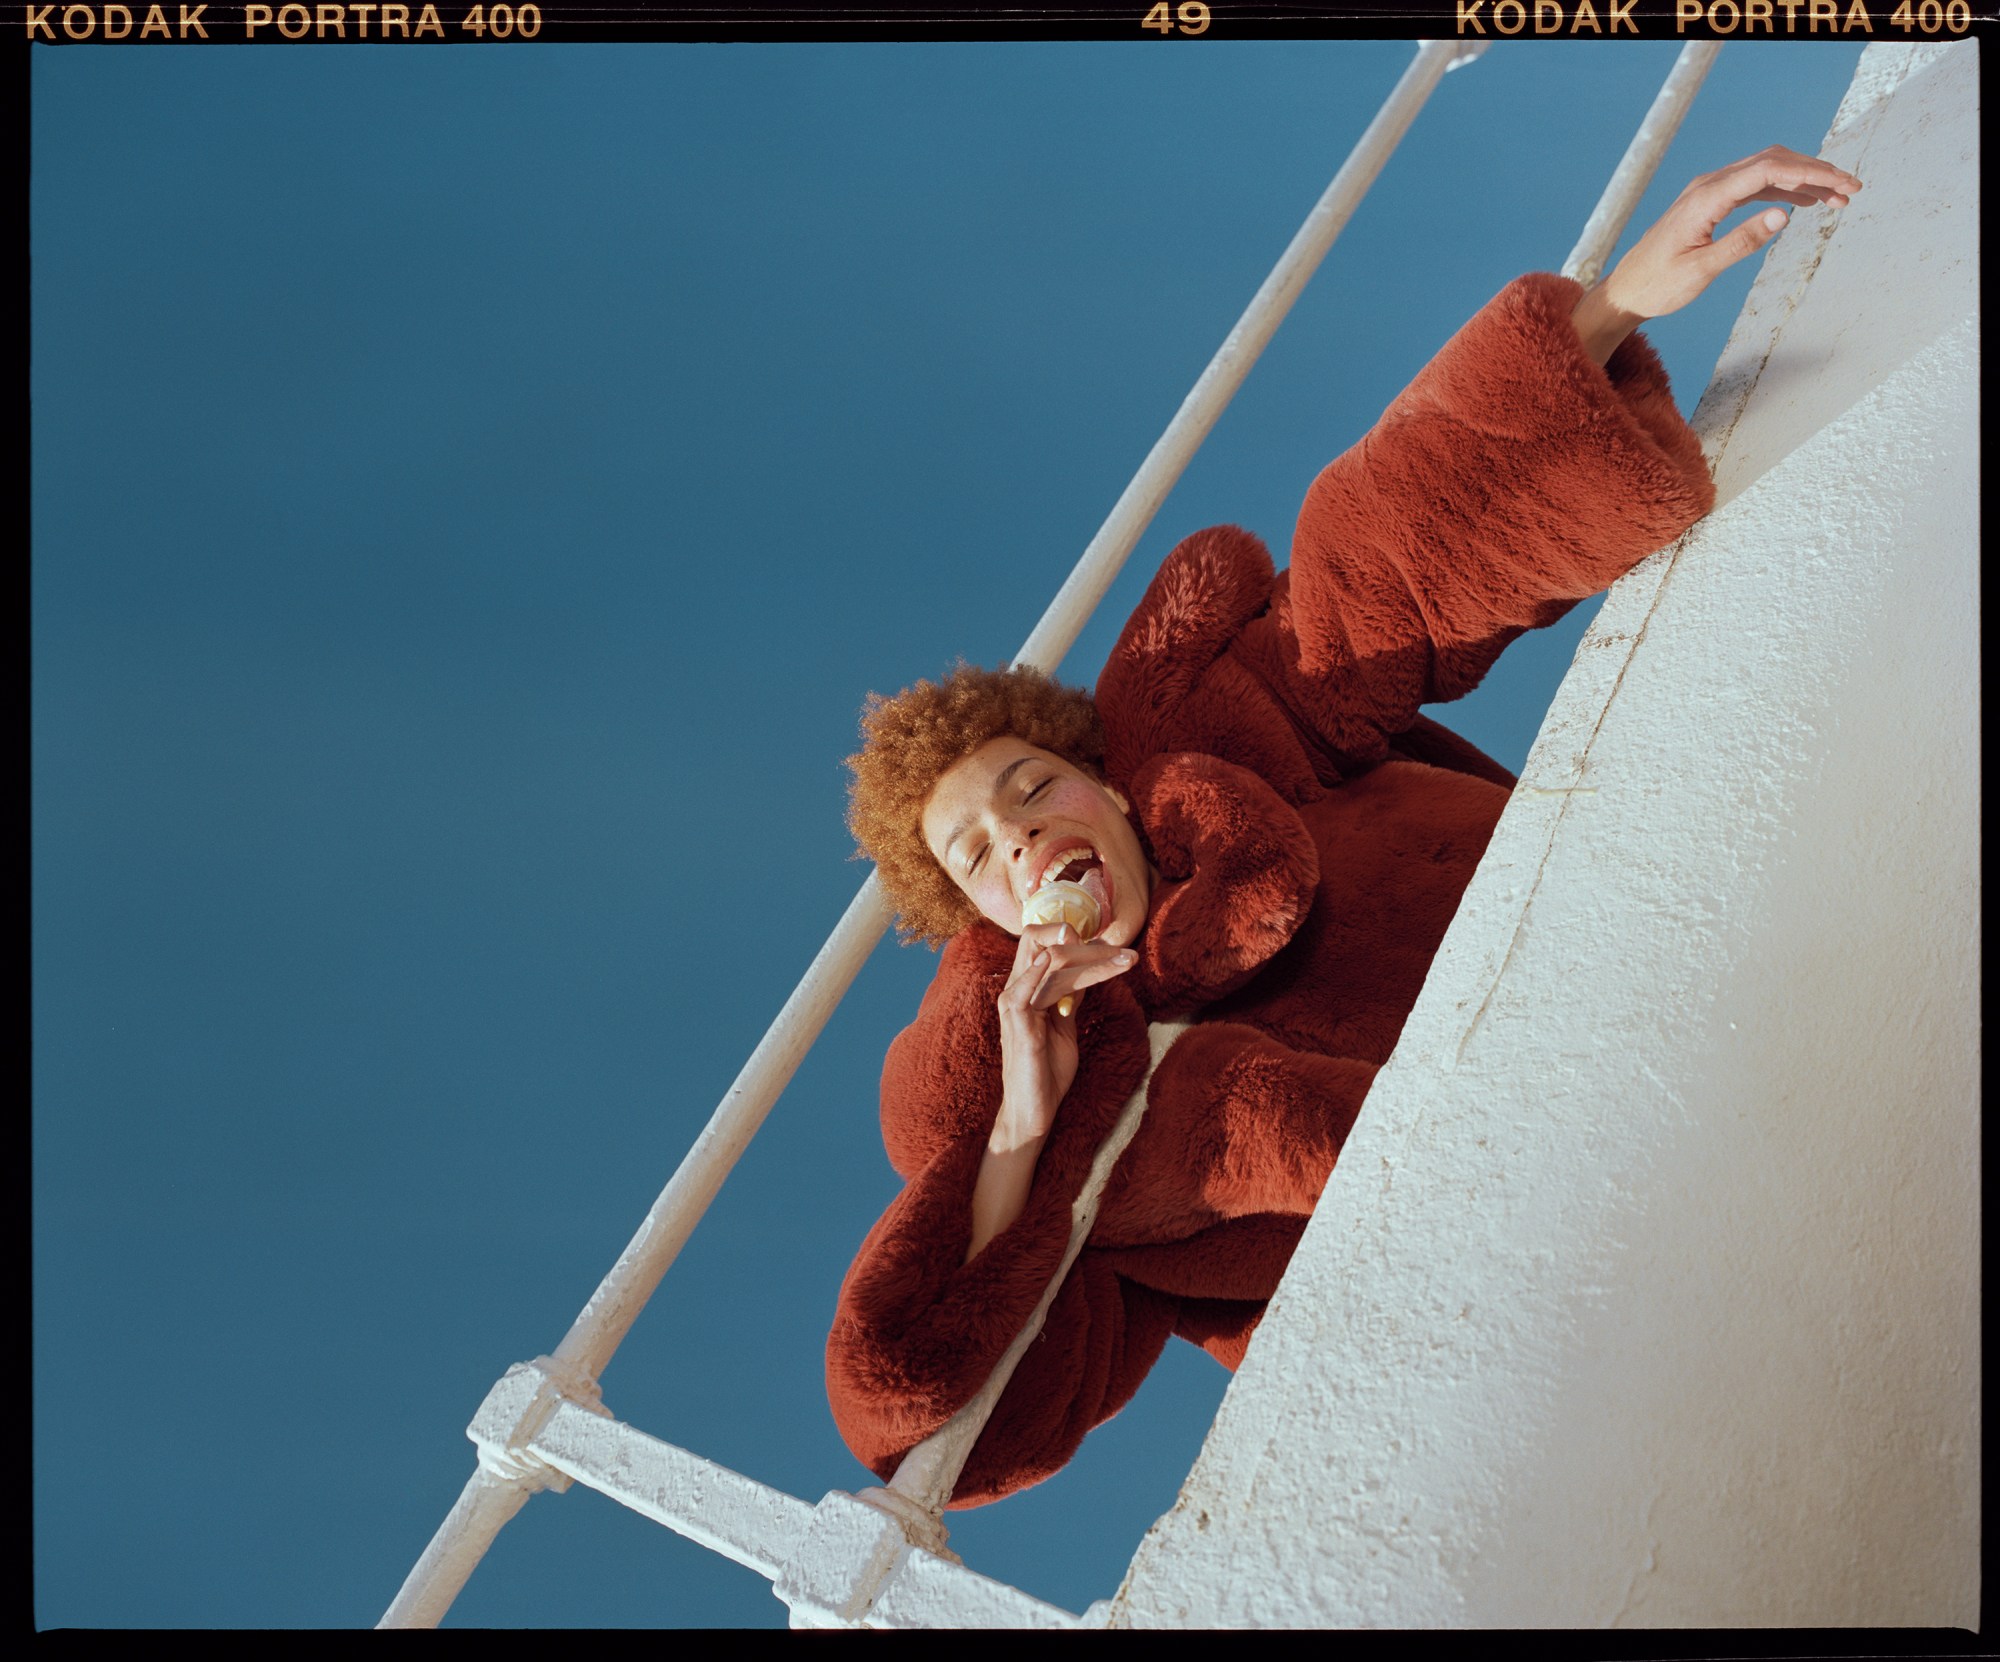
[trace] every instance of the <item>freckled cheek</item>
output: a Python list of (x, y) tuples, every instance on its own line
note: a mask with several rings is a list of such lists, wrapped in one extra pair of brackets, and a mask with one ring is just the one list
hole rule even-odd
[(990, 919), (1003, 922), (1008, 929), (1017, 929), (1019, 925), (1019, 908), (1013, 897), (1011, 890), (1003, 878), (982, 883), (973, 898)]

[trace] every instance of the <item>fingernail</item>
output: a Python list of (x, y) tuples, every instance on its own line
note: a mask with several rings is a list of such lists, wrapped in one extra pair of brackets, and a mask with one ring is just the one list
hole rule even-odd
[(1121, 965), (1128, 965), (1136, 961), (1135, 954), (1129, 951), (1120, 951), (1115, 956), (1115, 962)]

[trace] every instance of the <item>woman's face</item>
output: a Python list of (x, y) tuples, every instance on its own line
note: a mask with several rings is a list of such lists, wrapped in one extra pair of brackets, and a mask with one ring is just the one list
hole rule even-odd
[(940, 777), (924, 808), (920, 825), (928, 848), (954, 882), (987, 918), (1012, 935), (1020, 934), (1022, 905), (1041, 883), (1066, 871), (1097, 898), (1103, 922), (1096, 939), (1121, 947), (1136, 939), (1148, 916), (1152, 875), (1135, 830), (1125, 816), (1129, 803), (1119, 792), (1059, 757), (1017, 738), (1006, 736), (987, 741)]

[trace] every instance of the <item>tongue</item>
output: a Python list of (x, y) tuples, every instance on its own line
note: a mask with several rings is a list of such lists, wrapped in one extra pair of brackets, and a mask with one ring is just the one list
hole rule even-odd
[(1109, 891), (1102, 865), (1073, 862), (1063, 873), (1064, 878), (1077, 882), (1097, 903), (1103, 922), (1108, 923), (1111, 915), (1111, 904)]

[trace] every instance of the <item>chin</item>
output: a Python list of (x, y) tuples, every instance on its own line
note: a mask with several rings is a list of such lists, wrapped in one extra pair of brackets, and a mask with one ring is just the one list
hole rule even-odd
[(1143, 868), (1130, 887), (1123, 888), (1120, 897), (1121, 904), (1114, 908), (1114, 919), (1108, 934), (1118, 931), (1123, 922), (1123, 937), (1114, 943), (1122, 947), (1132, 945), (1142, 935), (1150, 914), (1148, 877)]
[(1114, 918), (1110, 926), (1098, 937), (1108, 944), (1122, 948), (1133, 944), (1142, 933), (1146, 922), (1146, 914), (1142, 912), (1136, 918), (1126, 919)]

